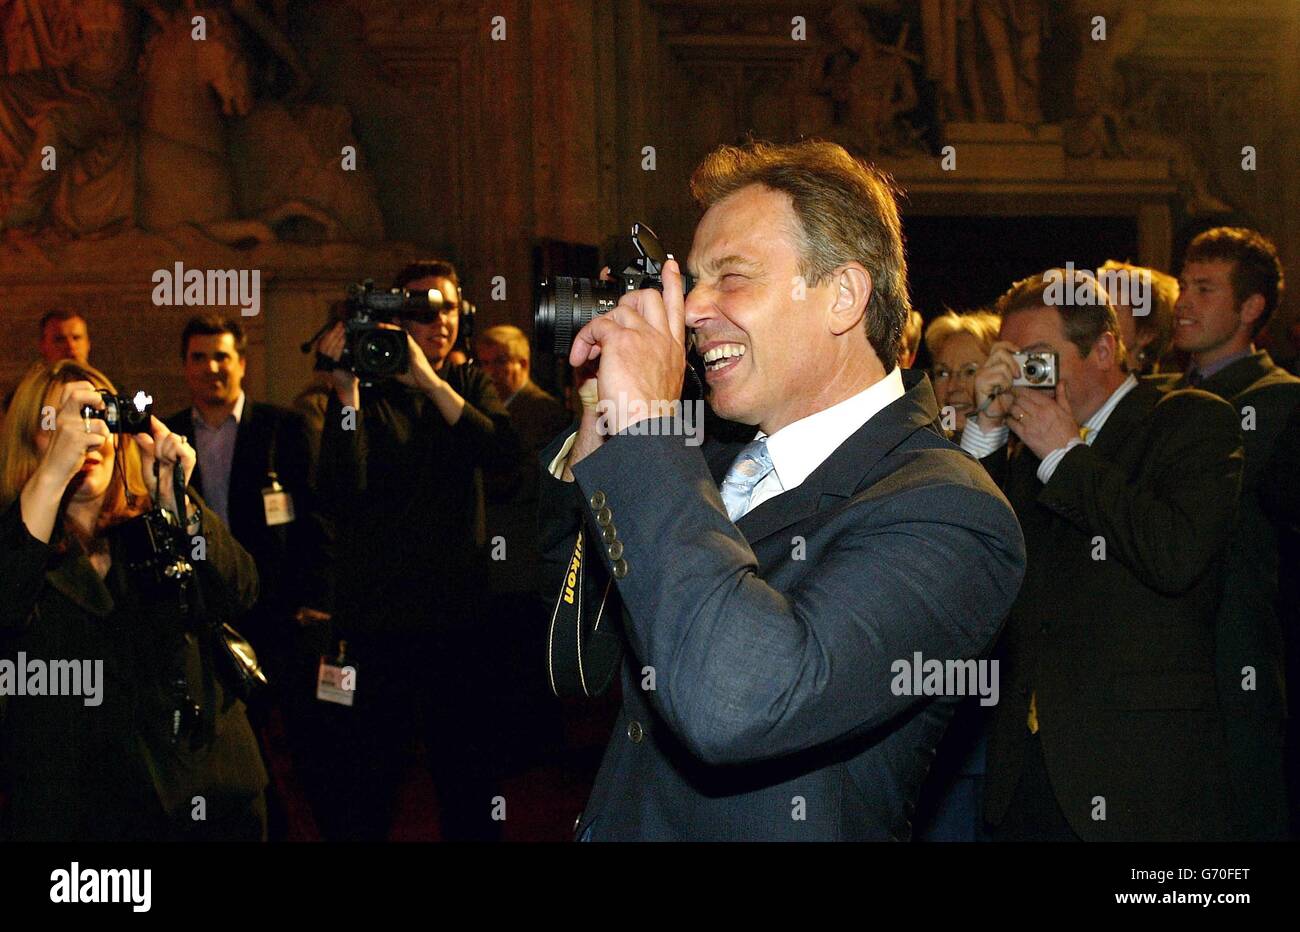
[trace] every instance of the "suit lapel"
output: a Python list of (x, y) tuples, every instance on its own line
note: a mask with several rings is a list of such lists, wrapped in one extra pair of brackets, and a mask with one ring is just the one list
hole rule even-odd
[(922, 372), (904, 372), (905, 394), (874, 415), (842, 444), (796, 488), (769, 499), (741, 517), (736, 525), (752, 545), (822, 509), (825, 499), (847, 499), (856, 493), (881, 460), (914, 432), (933, 424), (938, 414), (937, 405), (927, 377)]
[(1153, 381), (1139, 379), (1138, 385), (1118, 403), (1107, 419), (1092, 446), (1097, 453), (1105, 459), (1113, 461), (1117, 452), (1123, 447), (1128, 436), (1141, 422), (1156, 404), (1164, 390), (1173, 387), (1164, 382), (1165, 388)]
[(251, 500), (251, 492), (242, 486), (249, 482), (260, 484), (265, 477), (261, 463), (255, 462), (259, 447), (257, 433), (262, 426), (250, 399), (245, 404), (238, 426), (231, 464), (228, 508), (233, 532), (236, 525), (242, 523), (236, 515), (242, 516), (241, 503)]
[(69, 552), (62, 557), (58, 565), (46, 573), (46, 580), (57, 590), (85, 611), (98, 617), (108, 617), (112, 612), (114, 603), (107, 586), (87, 559), (83, 559), (77, 550), (77, 545), (73, 543)]

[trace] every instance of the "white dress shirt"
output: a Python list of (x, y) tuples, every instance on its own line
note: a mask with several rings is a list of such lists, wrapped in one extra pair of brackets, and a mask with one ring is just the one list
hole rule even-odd
[[(774, 468), (755, 488), (745, 514), (764, 501), (797, 487), (841, 445), (873, 416), (905, 394), (901, 370), (896, 366), (887, 376), (850, 398), (785, 426), (768, 437), (768, 449)], [(577, 435), (575, 431), (566, 441), (548, 467), (551, 474), (562, 478), (565, 461)], [(760, 429), (754, 439), (765, 436)]]
[[(743, 515), (769, 499), (797, 487), (841, 445), (873, 416), (905, 394), (900, 368), (896, 366), (887, 376), (850, 398), (785, 426), (767, 437), (767, 447), (774, 469), (756, 485)], [(754, 439), (766, 436), (760, 429)]]
[[(1048, 482), (1061, 460), (1069, 450), (1080, 444), (1091, 445), (1116, 406), (1138, 383), (1136, 376), (1130, 373), (1105, 402), (1083, 425), (1085, 437), (1072, 439), (1064, 446), (1048, 453), (1042, 460), (1037, 469), (1037, 476), (1044, 485)], [(1010, 430), (1003, 425), (987, 432), (981, 428), (976, 417), (968, 417), (962, 433), (961, 445), (964, 450), (980, 460), (1007, 444)]]

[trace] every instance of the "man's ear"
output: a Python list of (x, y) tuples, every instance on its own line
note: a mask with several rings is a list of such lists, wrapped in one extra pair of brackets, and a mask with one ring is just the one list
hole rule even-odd
[(1093, 344), (1092, 353), (1099, 368), (1106, 370), (1114, 368), (1120, 368), (1120, 362), (1118, 358), (1118, 343), (1113, 333), (1106, 331), (1101, 334)]
[(861, 264), (851, 263), (836, 271), (833, 276), (836, 292), (831, 310), (831, 330), (836, 335), (840, 335), (861, 324), (873, 291), (873, 282), (870, 274)]
[(1256, 293), (1251, 295), (1240, 304), (1239, 311), (1243, 324), (1253, 331), (1255, 324), (1264, 312), (1265, 300), (1261, 294)]

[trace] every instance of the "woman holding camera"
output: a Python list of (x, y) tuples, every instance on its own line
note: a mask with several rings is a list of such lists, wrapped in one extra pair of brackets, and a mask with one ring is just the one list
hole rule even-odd
[[(189, 444), (153, 417), (149, 433), (113, 434), (102, 415), (112, 383), (95, 369), (65, 360), (34, 366), (20, 383), (0, 434), (0, 703), (6, 703), (0, 737), (11, 804), (2, 835), (13, 840), (101, 840), (262, 839), (265, 831), (264, 768), (243, 708), (220, 673), (214, 632), (253, 604), (258, 586), (253, 561), (191, 489), (177, 508), (172, 477), (177, 469), (187, 484), (197, 458)], [(188, 521), (182, 541), (195, 569), (188, 590), (159, 584), (147, 571), (138, 547), (127, 551), (127, 536), (158, 504)]]

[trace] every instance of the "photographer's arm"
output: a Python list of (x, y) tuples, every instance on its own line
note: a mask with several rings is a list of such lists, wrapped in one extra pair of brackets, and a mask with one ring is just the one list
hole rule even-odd
[(487, 470), (499, 473), (511, 472), (517, 469), (519, 461), (519, 441), (511, 422), (510, 414), (500, 400), (495, 388), (485, 373), (473, 367), (460, 367), (451, 378), (463, 381), (462, 389), (465, 399), (459, 420), (452, 425), (452, 433), (458, 443), (463, 444), (470, 450), (476, 463)]

